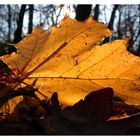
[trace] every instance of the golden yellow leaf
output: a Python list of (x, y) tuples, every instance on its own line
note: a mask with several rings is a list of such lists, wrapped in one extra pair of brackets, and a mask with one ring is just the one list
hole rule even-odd
[[(103, 38), (108, 36), (112, 33), (107, 27), (107, 26), (94, 20), (91, 17), (84, 22), (79, 22), (75, 20), (68, 17), (65, 17), (60, 23), (59, 27), (53, 27), (49, 33), (40, 28), (36, 28), (31, 35), (29, 35), (16, 45), (18, 50), (17, 54), (13, 54), (3, 59), (19, 76), (19, 80), (15, 80), (18, 86), (24, 86), (27, 84), (32, 84), (36, 80), (35, 84), (39, 91), (41, 93), (50, 98), (53, 92), (58, 92), (59, 97), (59, 101), (64, 105), (71, 105), (75, 103), (86, 96), (89, 92), (105, 87), (112, 87), (114, 90), (116, 95), (124, 100), (128, 103), (138, 105), (140, 104), (139, 78), (140, 74), (139, 68), (140, 60), (139, 58), (129, 53), (126, 49), (127, 39), (113, 41), (109, 43), (105, 44), (101, 46), (99, 44), (103, 39)], [(40, 98), (44, 98), (41, 94), (37, 93)], [(12, 104), (11, 111), (15, 108)], [(17, 83), (20, 81), (22, 85)]]

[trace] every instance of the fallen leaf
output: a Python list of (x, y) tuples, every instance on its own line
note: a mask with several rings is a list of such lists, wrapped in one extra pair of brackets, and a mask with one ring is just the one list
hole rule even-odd
[(113, 108), (112, 104), (113, 94), (113, 90), (110, 88), (106, 88), (100, 90), (94, 91), (90, 93), (83, 99), (78, 102), (74, 105), (66, 108), (60, 112), (53, 112), (46, 117), (39, 121), (41, 126), (45, 130), (45, 134), (57, 134), (57, 135), (61, 134), (66, 135), (75, 134), (79, 135), (80, 134), (91, 134), (89, 135), (97, 134), (95, 135), (104, 134), (127, 134), (126, 132), (130, 129), (135, 128), (133, 127), (139, 126), (140, 122), (140, 115), (139, 113), (133, 114), (130, 116), (124, 114), (123, 116), (116, 120), (107, 120), (110, 115), (113, 119)]
[[(111, 101), (113, 100), (113, 90), (110, 88), (105, 88), (100, 90), (94, 91), (90, 93), (83, 99), (78, 102), (72, 106), (70, 106), (60, 111), (59, 104), (57, 93), (53, 94), (49, 103), (49, 105), (47, 101), (45, 106), (43, 105), (47, 110), (51, 110), (41, 118), (30, 112), (30, 108), (24, 108), (24, 112), (23, 110), (19, 112), (21, 114), (18, 114), (22, 117), (17, 123), (17, 119), (13, 121), (12, 119), (8, 119), (8, 121), (4, 121), (0, 123), (0, 134), (17, 134), (15, 135), (22, 134), (42, 134), (46, 135), (47, 134), (51, 135), (53, 134), (57, 135), (64, 134), (62, 135), (78, 134), (76, 135), (83, 134), (91, 134), (89, 135), (97, 134), (95, 135), (104, 134), (129, 134), (133, 129), (138, 127), (140, 123), (140, 113), (138, 112), (135, 114), (131, 114), (130, 116), (126, 116), (125, 114), (119, 119), (115, 120), (108, 120), (109, 115), (111, 119), (112, 119), (114, 110), (114, 105), (115, 101)], [(30, 102), (32, 102), (33, 106), (37, 104), (29, 100), (29, 103), (22, 104), (24, 105), (31, 104)], [(128, 104), (127, 107), (131, 107)], [(11, 129), (6, 129), (6, 128), (10, 128)]]
[[(106, 87), (111, 87), (115, 91), (115, 95), (121, 98), (127, 103), (136, 105), (140, 105), (140, 89), (139, 91), (140, 84), (139, 80), (140, 72), (139, 67), (140, 61), (139, 57), (133, 55), (126, 50), (127, 39), (117, 40), (111, 42), (103, 45), (99, 45), (103, 38), (109, 36), (111, 33), (105, 24), (94, 21), (91, 17), (84, 22), (79, 22), (68, 17), (65, 17), (60, 23), (59, 27), (53, 27), (49, 33), (40, 28), (36, 28), (31, 35), (29, 35), (16, 45), (17, 53), (14, 53), (10, 56), (3, 58), (4, 62), (14, 71), (13, 79), (8, 83), (15, 83), (13, 88), (17, 88), (20, 86), (30, 85), (34, 83), (35, 87), (38, 88), (38, 97), (42, 99), (44, 98), (51, 97), (54, 92), (57, 92), (60, 103), (65, 106), (74, 104), (78, 101), (85, 97), (89, 92)], [(10, 112), (15, 108), (12, 104)]]
[(33, 135), (40, 134), (32, 125), (27, 122), (19, 122), (21, 123), (17, 122), (0, 122), (0, 134), (3, 135)]
[(82, 99), (78, 102), (72, 106), (70, 107), (65, 108), (65, 110), (72, 110), (71, 113), (73, 112), (73, 114), (76, 113), (80, 114), (79, 115), (88, 117), (89, 116), (96, 115), (97, 117), (101, 116), (102, 118), (107, 119), (109, 117), (113, 110), (112, 103), (113, 93), (114, 95), (113, 89), (109, 88), (105, 88), (103, 89), (99, 89), (101, 90), (94, 91), (90, 93), (83, 99)]
[[(71, 69), (78, 63), (80, 57), (82, 62), (85, 56), (81, 57), (84, 51), (89, 53), (92, 48), (97, 44), (101, 42), (105, 36), (109, 36), (111, 33), (107, 27), (107, 26), (101, 23), (94, 21), (91, 17), (84, 22), (79, 22), (68, 17), (65, 17), (60, 23), (59, 27), (53, 27), (49, 33), (40, 28), (36, 28), (33, 32), (20, 42), (16, 46), (18, 52), (13, 54), (7, 57), (3, 58), (3, 60), (13, 71), (13, 78), (11, 81), (9, 80), (6, 82), (12, 83), (16, 82), (14, 88), (22, 85), (26, 84), (30, 84), (37, 79), (36, 86), (41, 93), (48, 97), (52, 97), (51, 96), (56, 90), (59, 94), (59, 98), (63, 104), (68, 104), (75, 103), (79, 99), (85, 95), (85, 93), (82, 94), (82, 96), (73, 94), (69, 89), (74, 86), (69, 83), (65, 78), (61, 78), (61, 74), (62, 74)], [(71, 93), (71, 101), (65, 100)], [(63, 96), (65, 91), (69, 91), (69, 95)], [(12, 104), (10, 112), (15, 108)], [(80, 90), (76, 88), (75, 92)], [(70, 85), (68, 89), (65, 88)], [(57, 90), (59, 86), (61, 88)], [(61, 90), (63, 93), (59, 93)], [(62, 95), (63, 97), (65, 99), (62, 99)], [(53, 83), (56, 82), (56, 85)], [(59, 64), (59, 66), (55, 64)], [(41, 97), (45, 97), (41, 95)], [(12, 100), (8, 101), (11, 102)], [(13, 89), (13, 84), (12, 87)], [(24, 84), (23, 83), (24, 80)]]

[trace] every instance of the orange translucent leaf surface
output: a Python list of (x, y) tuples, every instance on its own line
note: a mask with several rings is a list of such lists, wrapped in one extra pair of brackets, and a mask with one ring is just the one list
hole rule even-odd
[[(140, 60), (138, 57), (131, 54), (126, 50), (127, 39), (113, 41), (109, 43), (105, 44), (101, 46), (99, 44), (105, 36), (109, 36), (111, 32), (106, 25), (95, 21), (91, 18), (88, 19), (84, 22), (79, 22), (75, 20), (68, 17), (65, 17), (60, 23), (59, 27), (53, 27), (49, 33), (40, 28), (34, 29), (32, 34), (29, 35), (16, 45), (18, 49), (17, 54), (13, 54), (3, 59), (13, 70), (18, 70), (20, 74), (17, 82), (21, 83), (17, 86), (24, 86), (27, 84), (32, 84), (36, 79), (35, 86), (39, 91), (39, 92), (43, 94), (48, 97), (52, 96), (53, 92), (58, 92), (59, 100), (61, 104), (66, 105), (72, 105), (78, 101), (86, 96), (89, 92), (105, 87), (112, 87), (114, 90), (116, 95), (118, 96), (128, 103), (138, 105), (140, 104), (140, 92), (139, 88), (140, 86), (139, 82), (140, 70), (139, 63), (140, 65)], [(37, 95), (41, 98), (45, 98), (38, 93)]]
[[(59, 78), (62, 74), (71, 69), (77, 64), (80, 59), (86, 59), (84, 58), (88, 56), (81, 57), (84, 52), (89, 52), (96, 44), (100, 43), (103, 38), (109, 36), (111, 32), (107, 27), (107, 26), (92, 19), (91, 17), (84, 22), (79, 22), (68, 17), (65, 17), (61, 22), (58, 27), (52, 27), (50, 33), (47, 32), (40, 28), (34, 28), (33, 32), (16, 45), (18, 52), (13, 54), (9, 56), (4, 57), (3, 60), (10, 67), (18, 74), (20, 80), (13, 80), (17, 83), (25, 83), (29, 84), (33, 82), (37, 77), (36, 87), (44, 94), (48, 97), (52, 96), (53, 91), (67, 91), (70, 95), (69, 89), (74, 87), (68, 81), (63, 78)], [(73, 103), (77, 101), (81, 96), (78, 95), (80, 90), (74, 89), (74, 93), (71, 94), (70, 101), (65, 100), (66, 95), (62, 100), (63, 93), (60, 92), (60, 95), (59, 99), (65, 104)], [(56, 84), (54, 88), (53, 86), (55, 81), (56, 79)], [(85, 93), (79, 93), (84, 96)], [(13, 103), (11, 109), (14, 109)], [(59, 90), (57, 86), (61, 87)], [(76, 95), (73, 94), (77, 91)], [(14, 101), (13, 98), (10, 102)], [(55, 78), (49, 78), (53, 76)], [(86, 84), (88, 85), (90, 82)], [(17, 103), (17, 98), (16, 101)]]
[(113, 120), (119, 120), (131, 117), (126, 114), (122, 114), (124, 115), (112, 116), (108, 119), (108, 121)]
[[(29, 76), (24, 82), (31, 84), (35, 78), (39, 78), (38, 79), (36, 84), (39, 90), (43, 93), (48, 92), (45, 94), (50, 97), (53, 92), (57, 91), (59, 95), (59, 99), (62, 103), (67, 105), (71, 105), (87, 95), (91, 91), (106, 87), (112, 87), (115, 92), (115, 95), (119, 97), (129, 104), (140, 105), (140, 92), (139, 88), (140, 86), (139, 79), (140, 71), (135, 67), (140, 65), (140, 58), (129, 53), (126, 49), (127, 40), (123, 40), (117, 40), (107, 44), (100, 46), (94, 46), (90, 51), (85, 51), (77, 57), (77, 64), (66, 70), (62, 72), (64, 73), (59, 72), (59, 66), (61, 69), (61, 65), (65, 59), (66, 62), (67, 60), (64, 56), (60, 54), (59, 60), (55, 60), (55, 58), (51, 60), (47, 63), (48, 67), (48, 76), (45, 75), (45, 73), (41, 75), (41, 67), (34, 73)], [(55, 64), (56, 69), (51, 67), (49, 69), (50, 64)]]
[[(33, 34), (29, 35), (16, 45), (17, 50), (18, 48), (18, 52), (17, 54), (13, 54), (7, 58), (3, 60), (12, 68), (16, 68), (16, 70), (18, 66), (19, 71), (26, 73), (31, 71), (46, 59), (58, 49), (61, 45), (66, 44), (64, 47), (66, 48), (61, 55), (65, 56), (65, 58), (69, 57), (69, 59), (71, 59), (75, 60), (74, 57), (85, 51), (86, 51), (90, 50), (93, 46), (92, 45), (100, 43), (102, 39), (106, 36), (109, 36), (111, 33), (104, 24), (96, 22), (91, 18), (88, 19), (84, 22), (79, 22), (66, 16), (60, 23), (59, 27), (52, 27), (51, 29), (51, 33), (47, 33), (47, 32), (40, 28), (35, 28), (32, 33)], [(61, 67), (60, 71), (65, 71), (66, 67), (71, 67), (71, 64), (73, 67), (73, 62), (69, 64), (69, 61), (64, 62), (66, 63), (64, 65), (60, 65)], [(48, 66), (44, 65), (42, 65), (41, 70), (41, 75)], [(49, 67), (55, 67), (56, 70), (55, 64), (49, 64)], [(60, 55), (59, 53), (54, 59), (59, 59)], [(46, 74), (46, 69), (45, 72)]]

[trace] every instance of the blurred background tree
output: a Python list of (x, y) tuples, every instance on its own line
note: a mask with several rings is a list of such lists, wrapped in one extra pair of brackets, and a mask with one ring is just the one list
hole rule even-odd
[(51, 5), (0, 5), (0, 55), (5, 55), (3, 54), (9, 53), (9, 54), (13, 51), (17, 51), (11, 46), (6, 44), (9, 43), (16, 43), (20, 41), (27, 33), (31, 33), (33, 28), (36, 26), (40, 26), (46, 29), (47, 31), (52, 26), (57, 25), (62, 18), (64, 17), (65, 13), (69, 14), (72, 18), (75, 18), (80, 21), (84, 21), (89, 15), (93, 17), (96, 21), (103, 22), (109, 26), (107, 27), (113, 31), (112, 37), (106, 38), (104, 42), (107, 42), (112, 40), (117, 39), (128, 37), (129, 41), (128, 50), (137, 55), (140, 56), (140, 5), (102, 5), (98, 4), (94, 5), (53, 5), (49, 4)]

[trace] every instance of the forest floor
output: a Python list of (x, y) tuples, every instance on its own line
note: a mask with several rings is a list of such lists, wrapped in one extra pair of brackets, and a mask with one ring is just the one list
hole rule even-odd
[[(33, 97), (25, 96), (23, 101), (16, 106), (14, 112), (6, 116), (1, 113), (0, 120), (1, 120), (0, 125), (0, 134), (3, 135), (140, 135), (140, 108), (137, 106), (128, 105), (118, 98), (114, 96), (113, 90), (110, 88), (103, 88), (105, 89), (98, 90), (90, 93), (82, 100), (81, 100), (72, 106), (67, 107), (62, 109), (58, 99), (58, 94), (55, 92), (50, 100), (51, 101), (41, 100), (39, 101), (35, 96)], [(20, 90), (14, 91), (18, 94), (23, 92), (25, 95), (26, 89), (22, 87)], [(34, 93), (34, 91), (31, 92)], [(27, 102), (28, 99), (28, 104)]]

